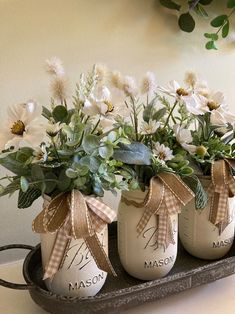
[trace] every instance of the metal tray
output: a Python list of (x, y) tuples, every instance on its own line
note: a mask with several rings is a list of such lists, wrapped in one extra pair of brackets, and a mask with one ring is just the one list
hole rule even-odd
[(42, 271), (40, 245), (33, 248), (26, 245), (11, 245), (0, 248), (0, 251), (11, 248), (21, 248), (32, 249), (25, 259), (23, 267), (23, 274), (27, 284), (23, 285), (15, 284), (0, 280), (0, 285), (15, 289), (28, 289), (33, 300), (41, 307), (50, 313), (57, 314), (86, 314), (93, 313), (100, 314), (117, 313), (121, 311), (147, 302), (152, 301), (204, 284), (208, 283), (235, 273), (235, 243), (225, 258), (215, 261), (208, 261), (195, 258), (190, 255), (179, 244), (178, 256), (175, 264), (172, 270), (166, 277), (152, 281), (143, 281), (135, 279), (126, 273), (120, 263), (117, 251), (117, 227), (115, 222), (110, 226), (109, 235), (109, 246), (110, 250), (109, 255), (114, 267), (118, 274), (118, 277), (108, 276), (105, 284), (101, 290), (95, 297), (81, 298), (56, 295), (47, 290), (42, 280)]

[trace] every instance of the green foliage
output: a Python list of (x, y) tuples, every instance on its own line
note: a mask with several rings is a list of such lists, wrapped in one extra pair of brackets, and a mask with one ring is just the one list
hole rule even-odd
[(30, 188), (25, 192), (21, 191), (21, 190), (19, 191), (18, 204), (18, 208), (22, 209), (23, 208), (27, 208), (31, 206), (35, 200), (41, 196), (41, 191), (38, 189), (34, 188)]
[[(232, 15), (235, 11), (235, 0), (227, 0), (227, 6), (228, 14), (220, 14), (213, 18), (210, 22), (211, 26), (218, 29), (215, 33), (205, 33), (204, 36), (210, 40), (205, 44), (206, 49), (211, 50), (217, 50), (216, 43), (215, 43), (219, 38), (220, 33), (222, 38), (226, 38), (229, 34), (230, 28), (230, 19)], [(214, 0), (191, 0), (189, 1), (185, 1), (188, 9), (179, 15), (178, 23), (179, 27), (182, 31), (190, 33), (195, 29), (195, 21), (193, 13), (202, 18), (207, 19), (210, 15), (205, 7), (206, 6), (213, 3)], [(172, 10), (176, 10), (182, 12), (185, 8), (174, 1), (165, 1), (159, 0), (160, 4), (165, 7)]]
[(188, 177), (184, 177), (183, 180), (190, 188), (195, 194), (195, 205), (196, 209), (204, 209), (207, 205), (208, 201), (208, 197), (207, 193), (204, 189), (200, 181), (197, 176), (186, 176)]
[(119, 144), (119, 148), (114, 151), (114, 158), (127, 164), (144, 165), (149, 165), (151, 164), (151, 160), (152, 154), (150, 149), (143, 144), (141, 143), (133, 143), (129, 145), (123, 144)]
[(195, 27), (195, 21), (191, 14), (188, 12), (186, 13), (184, 13), (180, 15), (178, 22), (179, 26), (182, 31), (187, 32), (189, 33), (193, 31)]

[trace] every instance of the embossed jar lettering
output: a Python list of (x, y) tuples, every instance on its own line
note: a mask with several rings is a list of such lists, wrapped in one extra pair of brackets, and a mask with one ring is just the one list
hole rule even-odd
[[(45, 282), (49, 290), (57, 294), (63, 295), (84, 297), (96, 295), (104, 284), (107, 276), (107, 273), (98, 268), (92, 256), (83, 239), (72, 239), (61, 269), (57, 271), (52, 280), (48, 279)], [(49, 259), (56, 235), (54, 234), (41, 234), (41, 240), (42, 262), (44, 268)], [(106, 253), (108, 252), (108, 232), (107, 227), (97, 235)]]
[[(144, 212), (144, 207), (137, 207), (131, 204), (127, 205), (122, 199), (119, 206), (118, 215), (118, 249), (121, 262), (126, 271), (131, 275), (139, 279), (146, 280), (152, 280), (163, 277), (170, 271), (174, 264), (177, 256), (178, 216), (177, 214), (170, 216), (173, 239), (174, 244), (171, 242), (165, 250), (164, 247), (158, 245), (157, 236), (158, 231), (157, 224), (157, 218), (154, 214), (150, 219), (147, 225), (139, 236), (136, 229), (137, 225)], [(123, 196), (130, 201), (134, 201), (137, 203), (142, 203), (147, 193), (148, 192), (136, 191), (132, 191), (128, 192), (123, 192)]]

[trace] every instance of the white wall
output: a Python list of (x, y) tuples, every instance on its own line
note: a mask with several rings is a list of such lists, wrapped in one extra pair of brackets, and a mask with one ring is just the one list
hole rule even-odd
[[(208, 31), (207, 24), (201, 23), (193, 37), (176, 29), (176, 18), (156, 4), (157, 0), (19, 0), (0, 0), (0, 115), (3, 120), (8, 105), (33, 98), (46, 105), (49, 99), (48, 79), (43, 69), (44, 60), (54, 55), (58, 56), (63, 60), (73, 87), (81, 71), (87, 70), (96, 62), (106, 63), (108, 66), (139, 77), (148, 70), (152, 70), (156, 72), (159, 82), (164, 85), (168, 80), (175, 78), (181, 80), (186, 69), (195, 69), (204, 78), (208, 80), (211, 86), (226, 93), (230, 106), (235, 113), (234, 105), (235, 95), (235, 43), (224, 43), (219, 51), (208, 51), (203, 48), (204, 43), (203, 32)], [(39, 241), (37, 237), (32, 234), (30, 226), (33, 218), (41, 207), (39, 200), (31, 209), (22, 210), (16, 209), (16, 197), (0, 199), (0, 245), (11, 243), (35, 243)], [(9, 255), (1, 253), (0, 263), (9, 259)], [(117, 208), (117, 201), (108, 197), (108, 202), (113, 203)], [(0, 170), (0, 174), (4, 174), (4, 170)]]

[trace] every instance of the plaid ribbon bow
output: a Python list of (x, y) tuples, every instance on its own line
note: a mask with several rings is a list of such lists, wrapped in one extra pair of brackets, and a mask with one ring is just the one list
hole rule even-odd
[(37, 233), (57, 233), (48, 264), (46, 265), (43, 280), (50, 278), (62, 267), (68, 249), (72, 238), (77, 239), (83, 238), (98, 267), (103, 270), (116, 276), (116, 274), (98, 238), (96, 233), (102, 231), (107, 223), (111, 223), (115, 217), (115, 212), (106, 205), (96, 198), (91, 196), (84, 196), (79, 190), (72, 190), (71, 193), (64, 193), (59, 195), (54, 198), (44, 207), (42, 211), (34, 220), (32, 226), (33, 231)]
[(235, 169), (235, 160), (231, 159), (226, 159), (224, 160), (219, 160), (215, 161), (212, 165), (211, 172), (212, 183), (210, 185), (208, 189), (208, 193), (211, 198), (211, 204), (210, 208), (209, 221), (215, 225), (219, 230), (220, 235), (229, 224), (229, 215), (228, 198), (235, 196), (235, 181), (230, 171), (230, 167)]
[(128, 205), (133, 205), (137, 207), (146, 207), (143, 214), (137, 225), (137, 232), (139, 236), (141, 234), (148, 223), (152, 215), (156, 215), (157, 223), (157, 240), (158, 246), (162, 246), (166, 250), (170, 243), (175, 244), (174, 240), (172, 226), (170, 216), (176, 214), (180, 212), (182, 206), (186, 205), (194, 196), (194, 193), (188, 188), (186, 184), (175, 175), (171, 173), (162, 173), (157, 176), (153, 177), (150, 181), (149, 193), (143, 203), (139, 204), (135, 202), (123, 198), (123, 201)]

